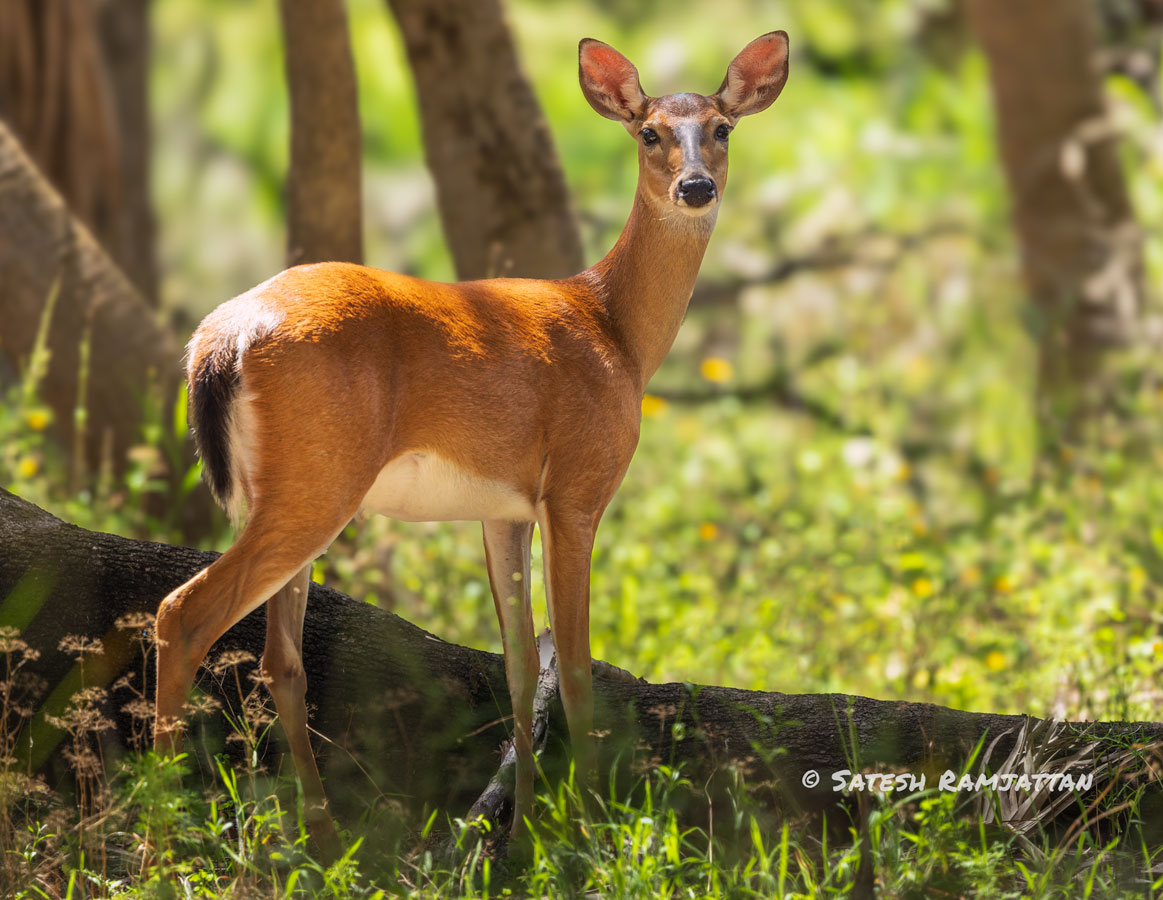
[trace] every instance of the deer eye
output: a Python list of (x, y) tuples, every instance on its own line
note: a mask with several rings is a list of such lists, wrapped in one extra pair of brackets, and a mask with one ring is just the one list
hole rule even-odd
[(721, 141), (727, 141), (731, 130), (729, 126), (725, 124), (720, 124), (715, 131), (715, 138)]
[(650, 146), (658, 143), (660, 139), (658, 134), (652, 128), (643, 128), (640, 133), (644, 144)]

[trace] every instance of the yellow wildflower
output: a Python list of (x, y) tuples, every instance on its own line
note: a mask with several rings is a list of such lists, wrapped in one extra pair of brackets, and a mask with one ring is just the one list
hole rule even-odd
[(39, 472), (39, 462), (33, 457), (26, 457), (20, 461), (18, 468), (19, 475), (24, 478), (32, 478)]
[(996, 649), (988, 653), (985, 658), (985, 664), (988, 669), (992, 671), (999, 671), (1005, 668), (1007, 664), (1007, 660), (1004, 654)]
[(923, 599), (932, 596), (934, 592), (934, 586), (932, 581), (925, 577), (918, 577), (912, 584), (912, 590), (917, 596)]
[(960, 581), (967, 586), (974, 586), (980, 583), (982, 577), (982, 573), (980, 568), (974, 565), (970, 565), (959, 574)]
[(715, 357), (708, 357), (702, 361), (700, 368), (702, 376), (709, 381), (720, 384), (730, 381), (733, 377), (734, 371), (732, 363), (726, 359)]
[(642, 399), (641, 410), (643, 416), (649, 418), (658, 418), (666, 413), (668, 406), (667, 401), (657, 396), (649, 394), (645, 394)]
[(715, 539), (718, 534), (717, 526), (711, 522), (703, 522), (699, 527), (698, 533), (700, 538), (705, 541), (710, 541)]
[(29, 428), (35, 431), (41, 431), (45, 429), (50, 422), (50, 416), (48, 410), (41, 408), (28, 410), (25, 415), (25, 421)]
[(908, 361), (906, 369), (906, 377), (916, 381), (924, 380), (928, 376), (931, 367), (928, 359), (922, 355), (918, 355), (913, 357)]
[(1011, 593), (1015, 589), (1016, 585), (1015, 580), (1009, 574), (1002, 574), (994, 580), (993, 588), (996, 593), (1005, 594)]

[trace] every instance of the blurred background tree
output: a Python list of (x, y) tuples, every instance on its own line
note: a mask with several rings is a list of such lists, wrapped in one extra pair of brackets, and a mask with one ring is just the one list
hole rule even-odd
[(290, 104), (291, 143), (286, 195), (287, 213), (287, 265), (334, 260), (362, 263), (361, 137), (354, 67), (348, 35), (348, 23), (342, 0), (322, 0), (310, 3), (279, 0), (285, 47), (284, 56)]
[(518, 59), (513, 39), (498, 0), (388, 0), (403, 39), (416, 88), (427, 164), (435, 184), (438, 208), (458, 280), (508, 275), (549, 278), (570, 276), (584, 268), (582, 249), (570, 197), (546, 120)]
[[(158, 294), (152, 203), (149, 187), (150, 127), (147, 107), (149, 43), (145, 1), (99, 5), (83, 0), (43, 3), (15, 0), (0, 9), (0, 115), (6, 128), (3, 145), (10, 192), (3, 240), (7, 250), (0, 304), (5, 320), (0, 342), (11, 363), (28, 371), (38, 333), (46, 326), (41, 398), (52, 409), (61, 443), (74, 458), (73, 473), (96, 469), (104, 456), (121, 472), (129, 449), (140, 441), (146, 406), (164, 396), (169, 407), (178, 381), (166, 356), (177, 346), (166, 330), (163, 343), (148, 306), (156, 303)], [(57, 313), (47, 322), (44, 310), (51, 299), (60, 303)]]
[[(1039, 343), (1039, 391), (1044, 429), (1074, 433), (1088, 405), (1079, 395), (1100, 393), (1102, 352), (1132, 340), (1140, 323), (1143, 289), (1141, 234), (1134, 217), (1118, 151), (1119, 132), (1107, 109), (1104, 82), (1106, 68), (1099, 41), (1099, 6), (1089, 0), (1069, 0), (1052, 4), (1029, 0), (969, 0), (970, 19), (989, 60), (1002, 160), (1005, 166), (1030, 300), (1032, 329)], [(1061, 434), (1046, 435), (1054, 445)]]
[(151, 184), (152, 123), (149, 88), (152, 42), (149, 13), (152, 0), (117, 0), (98, 4), (98, 32), (111, 86), (120, 150), (120, 163), (117, 183), (120, 188), (122, 248), (115, 258), (148, 302), (156, 304), (159, 290), (156, 251), (156, 226)]
[(148, 0), (127, 0), (99, 5), (86, 0), (41, 3), (31, 0), (11, 0), (0, 12), (0, 110), (36, 163), (148, 300), (157, 300), (157, 277), (153, 251), (153, 217), (148, 186), (150, 137), (147, 100), (149, 51)]

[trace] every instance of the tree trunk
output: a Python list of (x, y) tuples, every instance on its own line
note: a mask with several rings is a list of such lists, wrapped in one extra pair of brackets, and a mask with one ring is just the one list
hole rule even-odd
[[(1148, 772), (1152, 754), (1143, 752), (1128, 763), (1127, 746), (1163, 740), (1163, 725), (1115, 723), (1063, 726), (1050, 753), (1027, 717), (971, 713), (931, 705), (880, 701), (847, 695), (790, 695), (686, 684), (655, 684), (604, 676), (600, 665), (595, 686), (604, 766), (618, 761), (622, 773), (660, 762), (679, 764), (699, 788), (691, 810), (702, 808), (738, 773), (761, 811), (822, 810), (844, 800), (833, 788), (832, 772), (902, 769), (933, 778), (946, 769), (959, 770), (984, 736), (991, 771), (1019, 744), (1038, 758), (1040, 772), (1095, 741), (1105, 742), (1086, 761), (1099, 789), (1112, 778)], [(462, 813), (483, 789), (497, 765), (510, 709), (500, 656), (446, 643), (393, 615), (313, 584), (305, 622), (304, 655), (314, 727), (330, 740), (319, 747), (331, 797), (343, 816), (358, 816), (369, 804), (388, 797), (415, 813), (428, 803)], [(153, 673), (138, 655), (132, 633), (115, 625), (122, 615), (154, 611), (162, 596), (216, 558), (214, 554), (83, 531), (0, 489), (0, 625), (19, 628), (28, 644), (42, 653), (31, 669), (51, 689), (32, 723), (22, 730), (16, 751), (39, 770), (62, 737), (44, 721), (46, 713), (59, 715), (67, 698), (82, 685), (79, 667), (57, 647), (65, 635), (103, 637), (104, 654), (87, 656), (83, 672), (85, 687), (107, 687), (127, 671), (138, 689)], [(226, 651), (246, 650), (257, 661), (266, 635), (262, 609), (237, 624), (210, 653), (211, 661)], [(567, 730), (559, 702), (550, 705), (548, 769), (552, 772)], [(200, 687), (228, 702), (235, 679), (202, 674)], [(1146, 810), (1163, 801), (1159, 781), (1148, 778)], [(116, 710), (121, 737), (133, 732), (129, 713)], [(211, 745), (205, 730), (187, 743), (195, 749)], [(133, 695), (116, 688), (114, 708)], [(215, 725), (225, 718), (219, 711), (207, 720)], [(821, 775), (812, 786), (809, 769)]]
[[(56, 427), (66, 449), (80, 446), (91, 469), (96, 469), (104, 454), (111, 451), (115, 468), (121, 471), (127, 450), (138, 440), (146, 406), (151, 403), (168, 412), (173, 407), (181, 374), (179, 346), (157, 322), (152, 310), (34, 166), (9, 128), (0, 120), (0, 350), (21, 369), (27, 365), (54, 286), (59, 290), (46, 341), (51, 357), (39, 394), (54, 412)], [(74, 417), (82, 375), (86, 384), (87, 429), (78, 436)], [(82, 344), (89, 352), (87, 371), (82, 373)]]
[(1001, 157), (1009, 183), (1026, 284), (1033, 301), (1035, 333), (1040, 345), (1039, 380), (1040, 411), (1048, 442), (1073, 435), (1087, 411), (1096, 408), (1103, 352), (1130, 339), (1142, 304), (1141, 242), (1118, 158), (1117, 133), (1106, 112), (1095, 4), (1088, 0), (968, 0), (969, 19), (989, 61)]
[(108, 72), (97, 32), (96, 7), (90, 0), (6, 0), (0, 4), (0, 115), (19, 137), (33, 160), (115, 260), (124, 261), (126, 249), (121, 224), (122, 190), (119, 137)]
[(440, 216), (459, 280), (510, 275), (551, 278), (572, 275), (583, 268), (583, 252), (566, 185), (546, 120), (518, 61), (516, 49), (499, 0), (388, 0), (402, 33), (417, 89), (427, 164), (435, 181)]
[(291, 121), (290, 168), (287, 185), (288, 221), (288, 265), (322, 261), (362, 262), (361, 165), (362, 147), (354, 64), (349, 40), (347, 19), (342, 0), (280, 0), (285, 48), (285, 65), (290, 97)]
[(117, 262), (148, 303), (156, 306), (160, 297), (155, 242), (156, 230), (150, 183), (152, 134), (149, 106), (149, 73), (151, 52), (150, 13), (151, 0), (108, 0), (100, 10), (99, 31), (111, 83), (120, 149), (119, 181), (121, 188)]

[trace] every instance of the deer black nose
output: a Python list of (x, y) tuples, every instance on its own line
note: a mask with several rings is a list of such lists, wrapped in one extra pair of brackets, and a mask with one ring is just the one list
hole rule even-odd
[(695, 177), (681, 181), (678, 188), (678, 197), (686, 202), (690, 207), (701, 207), (706, 205), (715, 197), (716, 191), (715, 183), (707, 177)]

